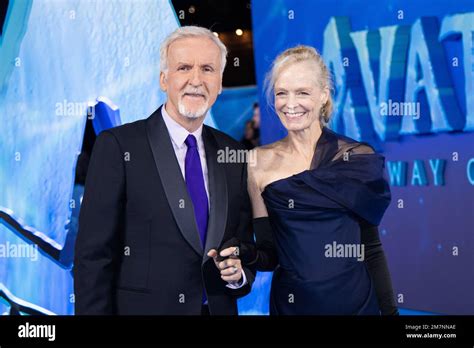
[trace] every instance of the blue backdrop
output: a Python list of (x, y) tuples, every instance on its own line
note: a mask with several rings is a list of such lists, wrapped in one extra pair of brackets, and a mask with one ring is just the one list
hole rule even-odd
[[(10, 1), (0, 43), (0, 114), (1, 120), (0, 155), (0, 313), (5, 313), (11, 309), (5, 298), (12, 299), (28, 308), (33, 308), (44, 313), (73, 314), (74, 303), (71, 254), (82, 189), (73, 185), (77, 156), (81, 149), (89, 106), (97, 113), (94, 125), (98, 129), (147, 117), (163, 102), (164, 96), (159, 89), (159, 45), (166, 35), (179, 26), (173, 8), (167, 0), (145, 0), (138, 3), (131, 1), (45, 1)], [(16, 252), (27, 245), (35, 247), (30, 254)]]
[(257, 88), (256, 86), (246, 86), (248, 87), (228, 88), (224, 88), (212, 108), (213, 119), (216, 127), (231, 136), (237, 140), (239, 140), (244, 136), (245, 123), (252, 118), (253, 112), (253, 104), (258, 101)]
[[(474, 239), (473, 235), (474, 189), (474, 28), (474, 1), (417, 0), (377, 1), (359, 0), (343, 1), (253, 0), (252, 6), (254, 45), (258, 86), (261, 105), (266, 103), (262, 90), (263, 80), (274, 58), (285, 49), (300, 44), (315, 46), (321, 53), (333, 73), (335, 110), (329, 127), (357, 139), (368, 141), (386, 156), (388, 177), (392, 187), (392, 202), (380, 227), (383, 244), (387, 255), (399, 306), (403, 308), (445, 314), (474, 314)], [(267, 107), (261, 106), (261, 137), (264, 143), (274, 142), (287, 134), (275, 114)]]

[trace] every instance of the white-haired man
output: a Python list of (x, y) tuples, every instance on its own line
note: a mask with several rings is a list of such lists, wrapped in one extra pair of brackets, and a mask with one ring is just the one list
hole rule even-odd
[[(128, 124), (102, 132), (96, 141), (88, 171), (75, 251), (75, 314), (132, 314), (237, 315), (236, 299), (249, 293), (255, 274), (255, 269), (242, 266), (234, 239), (239, 241), (241, 247), (247, 243), (253, 243), (249, 197), (247, 192), (245, 163), (218, 163), (217, 154), (220, 149), (240, 149), (240, 145), (230, 137), (210, 127), (203, 125), (204, 118), (221, 91), (227, 51), (221, 41), (208, 30), (200, 27), (181, 27), (167, 37), (160, 49), (160, 88), (167, 93), (167, 101), (147, 119)], [(223, 261), (219, 259), (216, 250), (224, 257)]]

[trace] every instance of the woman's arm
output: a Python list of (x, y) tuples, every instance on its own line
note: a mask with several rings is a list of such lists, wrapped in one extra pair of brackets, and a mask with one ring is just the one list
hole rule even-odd
[(361, 233), (361, 243), (366, 246), (364, 247), (366, 264), (370, 275), (373, 281), (380, 309), (382, 315), (398, 315), (399, 313), (396, 304), (393, 291), (390, 274), (380, 238), (377, 226), (368, 225), (367, 223), (360, 223)]
[(261, 190), (258, 181), (257, 168), (256, 163), (249, 163), (248, 168), (248, 191), (251, 202), (253, 215), (253, 226), (256, 242), (256, 250), (250, 250), (252, 246), (246, 248), (241, 252), (251, 256), (252, 261), (248, 260), (250, 262), (256, 264), (257, 270), (262, 271), (273, 271), (278, 264), (278, 259), (273, 240), (272, 230), (268, 216), (268, 213), (265, 204), (261, 195)]
[(278, 259), (275, 247), (273, 241), (272, 230), (268, 216), (253, 219), (253, 223), (254, 231), (256, 239), (256, 256), (255, 261), (256, 267), (258, 271), (274, 271), (278, 264)]

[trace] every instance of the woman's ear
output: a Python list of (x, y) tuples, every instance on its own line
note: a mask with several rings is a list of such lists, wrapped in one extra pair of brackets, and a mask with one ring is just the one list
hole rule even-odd
[(321, 100), (321, 105), (325, 105), (327, 102), (329, 98), (329, 89), (328, 87), (324, 87), (322, 90), (320, 97), (321, 97), (320, 102)]

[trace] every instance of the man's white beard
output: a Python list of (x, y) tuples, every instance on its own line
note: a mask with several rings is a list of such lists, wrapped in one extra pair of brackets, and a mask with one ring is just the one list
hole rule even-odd
[(179, 100), (178, 105), (178, 110), (181, 115), (188, 118), (193, 119), (201, 117), (205, 114), (208, 108), (208, 101), (206, 100), (205, 104), (200, 108), (194, 112), (188, 110), (184, 104), (181, 100)]

